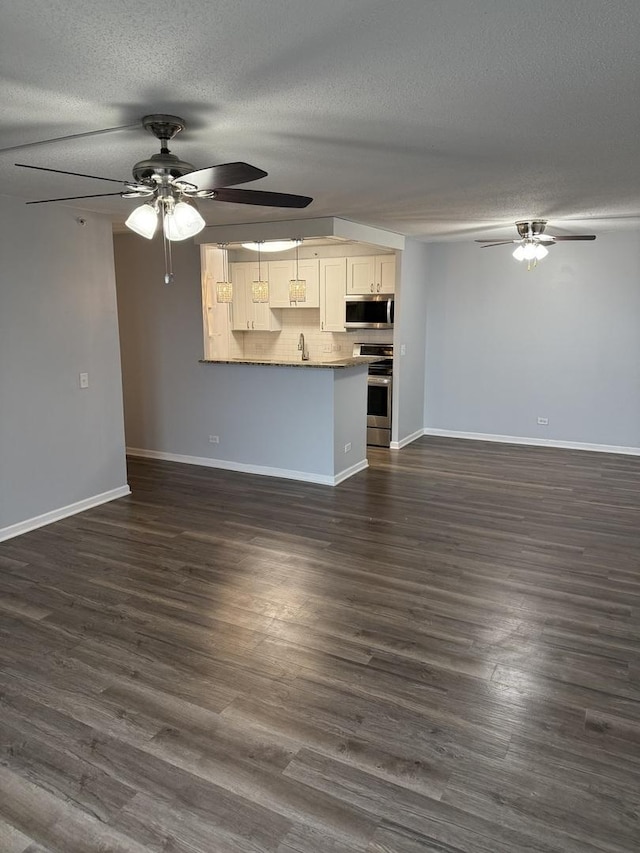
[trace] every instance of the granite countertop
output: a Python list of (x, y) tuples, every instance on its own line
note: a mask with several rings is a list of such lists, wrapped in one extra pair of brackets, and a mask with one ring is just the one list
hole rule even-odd
[(241, 364), (259, 366), (318, 368), (338, 369), (359, 366), (365, 366), (369, 364), (381, 360), (377, 357), (346, 357), (340, 359), (329, 361), (308, 360), (304, 362), (300, 359), (294, 361), (290, 361), (278, 359), (251, 359), (247, 358), (223, 359), (201, 359), (199, 363), (208, 364)]

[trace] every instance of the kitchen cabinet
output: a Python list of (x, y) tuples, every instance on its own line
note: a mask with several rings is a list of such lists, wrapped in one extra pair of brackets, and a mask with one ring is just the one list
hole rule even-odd
[(318, 308), (320, 304), (319, 271), (319, 259), (301, 259), (298, 263), (298, 277), (306, 282), (306, 301), (297, 303), (291, 302), (289, 298), (289, 282), (296, 277), (296, 264), (295, 260), (268, 261), (268, 276), (270, 293), (269, 304), (272, 309), (296, 307), (305, 308)]
[(347, 272), (347, 258), (320, 258), (319, 264), (320, 282), (320, 326), (322, 331), (345, 332), (345, 303)]
[(395, 293), (396, 267), (396, 259), (394, 254), (384, 254), (386, 255), (347, 257), (347, 278), (346, 293), (351, 294), (388, 293)]
[[(277, 331), (281, 329), (281, 323), (279, 318), (271, 309), (268, 302), (253, 302), (252, 295), (252, 283), (258, 280), (259, 266), (257, 262), (231, 263), (231, 274), (233, 285), (232, 314), (232, 324), (231, 328), (235, 331)], [(266, 263), (261, 263), (260, 268), (263, 278), (268, 274)]]

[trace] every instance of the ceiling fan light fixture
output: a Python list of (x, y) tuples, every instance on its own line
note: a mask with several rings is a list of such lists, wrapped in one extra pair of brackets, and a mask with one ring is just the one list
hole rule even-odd
[(164, 219), (164, 229), (167, 239), (174, 241), (181, 241), (194, 236), (200, 232), (205, 226), (205, 221), (194, 206), (183, 201), (179, 201), (174, 205), (172, 210), (166, 211)]
[(302, 242), (301, 240), (273, 240), (275, 241), (251, 242), (242, 243), (242, 247), (251, 251), (274, 252), (285, 251), (299, 246)]
[(143, 237), (147, 239), (152, 239), (156, 231), (158, 220), (158, 213), (153, 204), (146, 203), (135, 208), (125, 222), (126, 227)]
[(538, 243), (535, 249), (535, 260), (541, 260), (549, 254), (548, 250), (542, 243)]
[(527, 241), (523, 247), (523, 258), (528, 261), (536, 259), (536, 251), (537, 245), (532, 241)]
[(516, 260), (520, 262), (524, 260), (525, 255), (524, 254), (524, 246), (520, 245), (513, 251), (513, 256)]

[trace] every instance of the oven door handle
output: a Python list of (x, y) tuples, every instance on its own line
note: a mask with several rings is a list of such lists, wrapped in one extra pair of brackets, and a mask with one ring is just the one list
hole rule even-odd
[(391, 385), (392, 379), (388, 377), (384, 377), (368, 375), (368, 384), (373, 385), (386, 386)]
[(387, 324), (391, 325), (392, 321), (391, 314), (392, 302), (392, 298), (387, 299)]

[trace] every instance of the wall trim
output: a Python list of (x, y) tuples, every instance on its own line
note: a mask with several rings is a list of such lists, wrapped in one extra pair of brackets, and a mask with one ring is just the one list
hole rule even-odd
[(423, 431), (424, 435), (438, 436), (474, 440), (487, 441), (512, 444), (551, 447), (563, 449), (571, 449), (594, 452), (640, 456), (640, 447), (634, 447), (610, 445), (526, 437), (468, 432), (431, 428), (425, 427)]
[(421, 437), (425, 434), (425, 429), (421, 429), (405, 437), (399, 441), (391, 441), (390, 445), (390, 449), (395, 450), (399, 450)]
[(349, 477), (369, 466), (366, 459), (340, 472), (335, 476), (264, 466), (206, 457), (201, 457), (137, 448), (127, 447), (126, 451), (127, 455), (137, 457), (155, 459), (232, 471), (309, 482), (324, 485), (335, 486)]
[(7, 540), (87, 510), (127, 495), (131, 494), (130, 487), (126, 484), (117, 488), (68, 505), (0, 529), (0, 542)]
[(352, 476), (369, 467), (368, 461), (366, 458), (353, 465), (334, 476), (334, 481), (333, 485), (337, 485)]

